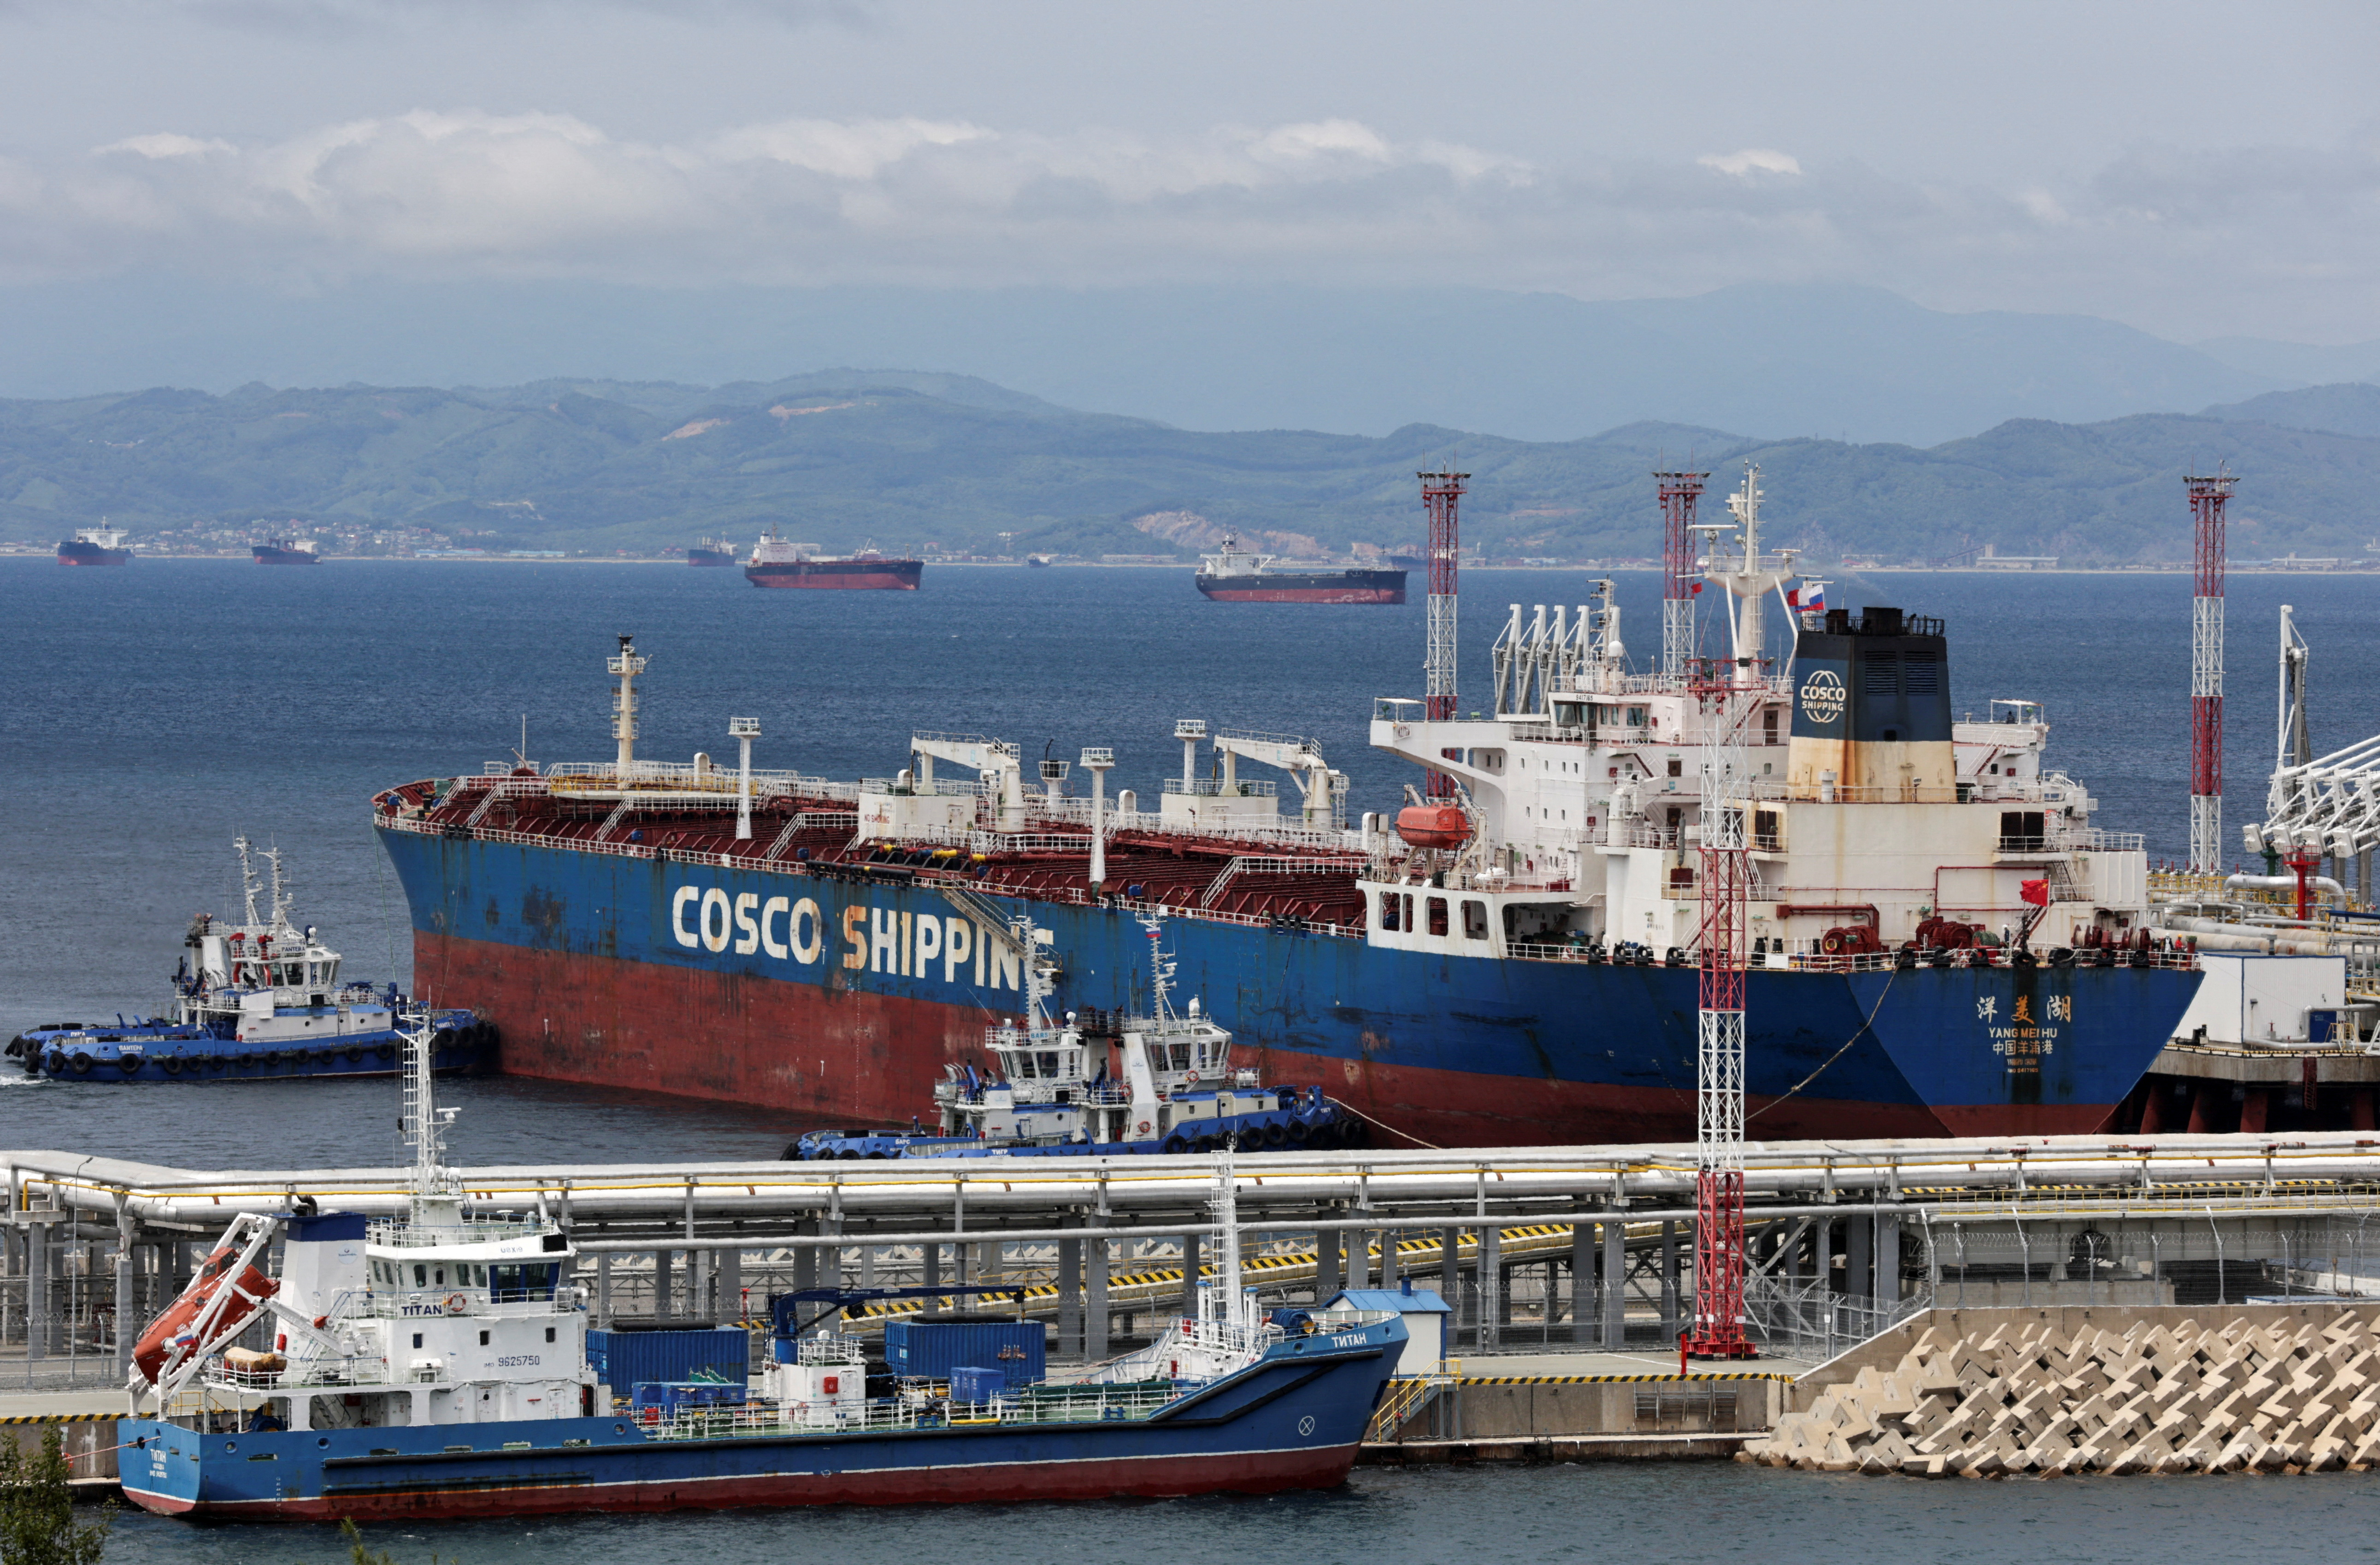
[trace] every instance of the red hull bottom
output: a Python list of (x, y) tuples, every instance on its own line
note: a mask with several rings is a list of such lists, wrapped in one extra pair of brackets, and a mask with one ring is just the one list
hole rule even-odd
[(1402, 589), (1346, 588), (1224, 589), (1201, 588), (1203, 594), (1212, 601), (1334, 603), (1402, 604), (1407, 601)]
[[(786, 1110), (802, 1117), (801, 1129), (863, 1123), (903, 1126), (926, 1109), (945, 1063), (980, 1062), (982, 1017), (953, 1007), (855, 990), (738, 978), (416, 931), (416, 989), (441, 1004), (473, 1005), (500, 1028), (500, 1066), (505, 1074)], [(1627, 1145), (1694, 1138), (1693, 1091), (1496, 1076), (1318, 1055), (1255, 1045), (1248, 1060), (1269, 1080), (1315, 1085), (1393, 1131), (1438, 1146)], [(2092, 1133), (2110, 1116), (2115, 1104), (1936, 1106), (1796, 1098), (1750, 1099), (1747, 1134), (1755, 1140), (2018, 1135)]]
[(918, 590), (918, 582), (887, 575), (857, 576), (752, 577), (753, 586), (771, 589), (828, 589)]
[(127, 1497), (152, 1511), (246, 1520), (331, 1521), (346, 1518), (448, 1520), (579, 1513), (851, 1505), (990, 1503), (1135, 1498), (1166, 1498), (1212, 1493), (1271, 1493), (1337, 1486), (1344, 1482), (1357, 1451), (1353, 1445), (1333, 1450), (1188, 1456), (1035, 1464), (962, 1465), (820, 1474), (789, 1474), (605, 1485), (521, 1486), (464, 1491), (357, 1495), (201, 1506), (127, 1487)]

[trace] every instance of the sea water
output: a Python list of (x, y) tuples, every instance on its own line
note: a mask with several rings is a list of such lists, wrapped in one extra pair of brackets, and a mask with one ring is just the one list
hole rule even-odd
[[(0, 770), (0, 1028), (160, 1011), (192, 915), (239, 916), (232, 839), (280, 848), (298, 922), (318, 926), (355, 977), (410, 981), (409, 926), (402, 894), (370, 829), (370, 795), (406, 781), (480, 772), (490, 761), (608, 760), (613, 753), (605, 661), (625, 632), (651, 661), (639, 687), (639, 756), (735, 763), (730, 717), (759, 719), (754, 765), (844, 780), (898, 772), (913, 731), (983, 734), (1017, 742), (1028, 764), (1111, 746), (1111, 795), (1132, 788), (1147, 807), (1182, 766), (1174, 720), (1311, 736), (1350, 781), (1349, 813), (1396, 810), (1414, 769), (1366, 745), (1374, 698), (1418, 695), (1425, 622), (1420, 594), (1404, 606), (1210, 603), (1183, 569), (929, 567), (918, 593), (755, 591), (737, 571), (655, 564), (335, 561), (297, 569), (227, 560), (140, 560), (122, 569), (63, 569), (45, 559), (0, 559), (8, 696)], [(1997, 698), (2042, 701), (2052, 727), (2049, 759), (2090, 786), (2104, 829), (2146, 832), (2152, 857), (2180, 857), (2186, 847), (2190, 578), (2181, 576), (1948, 573), (1852, 577), (1829, 588), (1836, 607), (1890, 604), (1948, 621), (1953, 711), (1981, 716)], [(395, 1131), (383, 1083), (67, 1085), (30, 1081), (0, 1070), (0, 1146), (63, 1148), (190, 1166), (350, 1163)], [(2380, 625), (2371, 576), (2236, 576), (2229, 602), (2226, 860), (2239, 857), (2237, 825), (2260, 815), (2274, 747), (2277, 605), (2290, 601), (2313, 649), (2312, 721), (2317, 753), (2380, 732)], [(458, 1085), (460, 1160), (605, 1159), (664, 1145), (685, 1157), (769, 1157), (801, 1125), (750, 1109), (501, 1079)], [(1596, 578), (1585, 572), (1470, 570), (1463, 576), (1462, 710), (1491, 710), (1490, 649), (1511, 604), (1585, 603)], [(1658, 577), (1638, 571), (1616, 576), (1624, 642), (1638, 668), (1658, 656)]]
[[(435, 1554), (464, 1565), (918, 1565), (922, 1561), (1013, 1561), (1019, 1565), (1527, 1565), (1591, 1560), (1614, 1565), (2160, 1565), (2252, 1559), (2275, 1565), (2380, 1559), (2380, 1474), (1949, 1480), (1809, 1474), (1697, 1462), (1357, 1470), (1343, 1488), (1317, 1494), (1071, 1504), (830, 1510), (371, 1526), (366, 1541), (408, 1565)], [(200, 1526), (142, 1515), (122, 1519), (108, 1557), (166, 1565), (334, 1564), (346, 1554), (329, 1527)]]
[[(537, 762), (611, 757), (605, 658), (626, 631), (647, 656), (640, 755), (733, 760), (729, 716), (760, 720), (755, 764), (845, 779), (899, 770), (911, 731), (975, 732), (1017, 741), (1029, 761), (1112, 746), (1111, 785), (1151, 797), (1181, 764), (1174, 719), (1313, 736), (1352, 782), (1350, 811), (1394, 810), (1410, 770), (1364, 745), (1372, 699), (1419, 693), (1423, 608), (1207, 603), (1181, 570), (929, 568), (918, 594), (754, 592), (736, 572), (647, 565), (334, 562), (304, 570), (147, 559), (121, 570), (62, 570), (44, 560), (0, 560), (8, 693), (0, 758), (0, 1028), (159, 1008), (191, 914), (237, 915), (231, 838), (283, 849), (298, 922), (317, 924), (358, 977), (409, 978), (407, 915), (369, 826), (370, 795), (397, 782), (477, 771), (522, 745)], [(373, 1547), (482, 1565), (563, 1560), (896, 1565), (934, 1558), (1364, 1565), (1383, 1560), (1968, 1561), (2362, 1560), (2380, 1555), (2380, 1483), (2369, 1476), (1938, 1483), (1793, 1474), (1705, 1462), (1359, 1471), (1345, 1488), (1319, 1495), (1079, 1505), (676, 1515), (373, 1527)], [(2041, 700), (2053, 725), (2051, 760), (2090, 785), (2105, 829), (2146, 832), (2153, 856), (2180, 856), (2187, 824), (2189, 579), (2176, 576), (1891, 575), (1834, 584), (1836, 605), (1891, 604), (1949, 620), (1954, 710), (1981, 714), (1994, 698)], [(198, 1166), (329, 1165), (396, 1157), (394, 1095), (386, 1081), (94, 1086), (31, 1082), (0, 1072), (0, 1143)], [(2235, 576), (2229, 608), (2227, 850), (2261, 805), (2273, 749), (2277, 605), (2289, 601), (2314, 649), (2313, 721), (2318, 752), (2380, 732), (2380, 629), (2370, 577)], [(796, 1126), (765, 1110), (504, 1078), (455, 1083), (461, 1162), (772, 1156)], [(345, 1559), (325, 1527), (196, 1526), (135, 1513), (119, 1516), (109, 1557), (172, 1565)], [(1510, 603), (1584, 602), (1588, 573), (1470, 571), (1464, 576), (1463, 710), (1488, 710), (1489, 649)], [(1657, 578), (1620, 575), (1624, 637), (1640, 667), (1659, 647)]]

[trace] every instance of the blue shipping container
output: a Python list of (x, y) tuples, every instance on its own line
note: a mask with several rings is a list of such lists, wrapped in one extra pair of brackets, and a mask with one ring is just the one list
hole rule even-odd
[(747, 1388), (742, 1384), (639, 1382), (633, 1386), (632, 1406), (639, 1412), (649, 1408), (658, 1408), (666, 1414), (686, 1406), (740, 1404), (748, 1400)]
[(946, 1380), (961, 1366), (997, 1367), (1011, 1389), (1039, 1382), (1045, 1377), (1047, 1328), (1038, 1321), (925, 1321), (896, 1319), (886, 1324), (885, 1336), (887, 1366), (894, 1376)]
[(963, 1366), (953, 1368), (949, 1378), (951, 1398), (955, 1402), (980, 1403), (989, 1401), (1008, 1389), (1004, 1372), (996, 1367)]
[(588, 1361), (601, 1381), (618, 1389), (642, 1382), (680, 1382), (693, 1380), (698, 1374), (718, 1376), (741, 1390), (747, 1381), (749, 1370), (749, 1337), (743, 1329), (647, 1331), (590, 1330), (587, 1334)]

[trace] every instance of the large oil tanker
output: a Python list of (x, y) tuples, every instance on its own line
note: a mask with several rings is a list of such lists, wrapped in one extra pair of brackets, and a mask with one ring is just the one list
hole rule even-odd
[(1406, 574), (1405, 570), (1353, 566), (1342, 569), (1272, 569), (1276, 557), (1240, 550), (1235, 538), (1226, 538), (1218, 552), (1203, 555), (1194, 584), (1201, 594), (1213, 601), (1402, 604), (1405, 601)]
[(132, 551), (123, 545), (127, 533), (119, 529), (102, 528), (78, 529), (72, 538), (60, 541), (55, 556), (60, 564), (73, 566), (119, 566), (128, 564), (132, 557)]
[[(1379, 701), (1369, 738), (1432, 778), (1398, 817), (1343, 821), (1344, 781), (1311, 741), (1178, 723), (1185, 764), (1150, 811), (1027, 785), (1014, 744), (916, 733), (898, 775), (852, 783), (635, 756), (638, 651), (625, 640), (613, 660), (615, 759), (408, 782), (375, 796), (376, 822), (411, 904), (418, 991), (497, 1022), (505, 1068), (524, 1074), (770, 1105), (842, 1123), (903, 1122), (945, 1066), (979, 1061), (986, 1025), (1025, 1008), (1023, 919), (1057, 968), (1061, 1009), (1126, 1013), (1149, 991), (1144, 916), (1163, 916), (1180, 976), (1265, 1080), (1311, 1084), (1393, 1130), (1437, 1144), (1508, 1145), (1692, 1136), (1696, 1064), (1699, 792), (1714, 707), (1693, 671), (1632, 672), (1605, 582), (1594, 605), (1512, 620), (1497, 647), (1493, 715), (1432, 717), (1422, 699)], [(2150, 935), (2143, 843), (2094, 827), (2085, 788), (2043, 763), (2048, 728), (2037, 705), (1997, 703), (1985, 722), (1952, 722), (1944, 626), (1881, 606), (1797, 616), (1790, 661), (1752, 661), (1747, 782), (1729, 795), (1752, 821), (1746, 1081), (1754, 1138), (2089, 1132), (2110, 1115), (2166, 1043), (2201, 981), (2193, 950)], [(1738, 646), (1758, 647), (1762, 573), (1735, 571)], [(1293, 801), (1243, 766), (1287, 771)], [(1083, 758), (1104, 784), (1107, 752)]]
[(869, 546), (847, 557), (821, 556), (809, 545), (786, 541), (772, 528), (759, 540), (744, 573), (754, 587), (768, 588), (917, 590), (923, 572), (921, 560), (887, 558)]

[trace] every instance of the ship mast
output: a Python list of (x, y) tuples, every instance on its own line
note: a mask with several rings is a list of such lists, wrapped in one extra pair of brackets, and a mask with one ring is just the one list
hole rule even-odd
[(1210, 1201), (1220, 1240), (1216, 1279), (1212, 1286), (1220, 1291), (1220, 1324), (1234, 1331), (1252, 1328), (1242, 1286), (1242, 1257), (1236, 1215), (1236, 1187), (1232, 1149), (1227, 1146), (1215, 1155), (1215, 1186)]
[(1700, 523), (1692, 529), (1711, 534), (1714, 540), (1706, 564), (1708, 578), (1723, 586), (1739, 601), (1732, 614), (1732, 643), (1729, 654), (1740, 663), (1749, 658), (1755, 666), (1762, 656), (1765, 637), (1764, 597), (1792, 574), (1796, 550), (1764, 558), (1760, 547), (1760, 468), (1747, 462), (1742, 487), (1727, 502), (1741, 545), (1741, 557), (1730, 559), (1721, 553), (1718, 539), (1724, 527)]
[(260, 925), (257, 900), (261, 888), (254, 872), (250, 854), (251, 843), (242, 835), (235, 839), (235, 847), (238, 855), (245, 904), (245, 926), (254, 928)]
[(1160, 918), (1144, 916), (1139, 920), (1147, 932), (1150, 946), (1153, 1003), (1151, 1014), (1160, 1023), (1172, 1017), (1169, 998), (1172, 979), (1176, 970), (1176, 963), (1160, 948), (1162, 922)]
[(263, 853), (270, 869), (271, 886), (272, 926), (276, 931), (287, 926), (287, 915), (293, 900), (285, 893), (281, 853), (276, 846)]
[(412, 1207), (412, 1224), (417, 1227), (459, 1227), (461, 1213), (460, 1173), (444, 1166), (445, 1134), (460, 1110), (434, 1105), (433, 1047), (436, 1030), (435, 1019), (426, 1008), (413, 1007), (405, 1011), (398, 1025), (404, 1049), (404, 1133), (413, 1154), (408, 1183)]
[(1046, 932), (1038, 930), (1027, 917), (1019, 917), (1009, 924), (1014, 942), (1023, 952), (1028, 1032), (1046, 1032), (1053, 1029), (1045, 1003), (1054, 992), (1051, 965), (1041, 956)]

